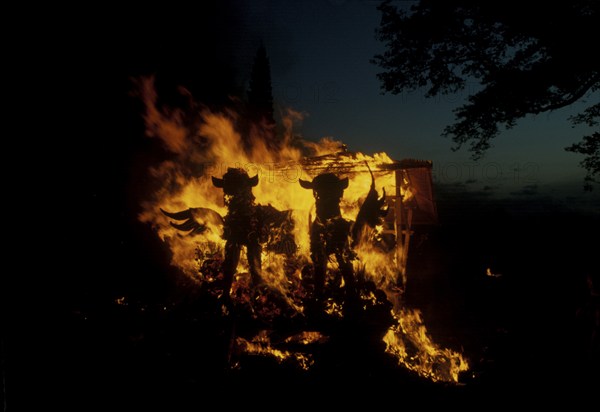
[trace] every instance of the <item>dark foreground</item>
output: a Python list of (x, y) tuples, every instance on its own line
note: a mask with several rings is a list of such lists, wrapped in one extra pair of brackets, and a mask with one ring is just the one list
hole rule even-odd
[[(387, 404), (399, 409), (415, 401), (427, 406), (440, 404), (485, 407), (492, 405), (543, 405), (564, 399), (571, 405), (589, 401), (597, 391), (598, 341), (591, 342), (593, 324), (584, 275), (598, 270), (595, 248), (583, 234), (600, 230), (598, 217), (553, 211), (523, 217), (508, 213), (507, 207), (479, 208), (479, 215), (461, 220), (442, 207), (440, 213), (447, 223), (414, 233), (405, 305), (422, 310), (425, 324), (434, 342), (464, 354), (472, 369), (461, 375), (459, 384), (432, 382), (398, 365), (394, 358), (385, 353), (380, 319), (373, 314), (321, 323), (302, 320), (300, 327), (324, 331), (330, 339), (306, 349), (316, 362), (307, 372), (294, 362), (244, 354), (231, 346), (232, 335), (241, 335), (261, 326), (220, 314), (212, 303), (165, 263), (169, 259), (147, 229), (134, 224), (124, 233), (126, 245), (119, 253), (94, 254), (97, 260), (87, 260), (91, 253), (79, 256), (88, 263), (58, 276), (52, 274), (39, 283), (18, 282), (19, 289), (5, 300), (7, 319), (2, 341), (3, 373), (6, 410), (77, 410), (186, 411), (253, 407), (272, 409), (307, 407), (377, 407)], [(300, 326), (297, 319), (277, 323), (278, 330), (290, 332)], [(489, 277), (484, 272), (488, 266), (500, 277)], [(427, 239), (419, 243), (420, 235), (427, 233)]]

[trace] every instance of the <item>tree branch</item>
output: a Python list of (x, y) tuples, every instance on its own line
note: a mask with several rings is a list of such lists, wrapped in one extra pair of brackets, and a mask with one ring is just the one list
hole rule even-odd
[(535, 113), (540, 113), (555, 110), (572, 104), (584, 96), (586, 92), (592, 88), (595, 84), (600, 82), (600, 73), (596, 73), (585, 83), (579, 88), (579, 90), (564, 100), (560, 102), (551, 104), (536, 110)]

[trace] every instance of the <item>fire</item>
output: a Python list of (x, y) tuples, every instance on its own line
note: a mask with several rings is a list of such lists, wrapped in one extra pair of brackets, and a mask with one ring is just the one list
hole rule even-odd
[(394, 316), (397, 321), (397, 325), (389, 329), (383, 339), (386, 344), (386, 352), (396, 357), (399, 363), (416, 372), (420, 375), (436, 381), (458, 382), (460, 372), (468, 370), (468, 363), (461, 354), (441, 348), (432, 341), (428, 334), (419, 311), (403, 308), (395, 311)]
[(280, 363), (287, 361), (292, 361), (298, 364), (302, 369), (307, 370), (311, 367), (314, 362), (310, 356), (298, 352), (294, 352), (273, 348), (269, 336), (268, 331), (263, 330), (250, 340), (247, 340), (241, 337), (236, 337), (236, 344), (239, 351), (243, 353), (264, 356), (268, 356), (276, 359)]
[[(268, 144), (274, 130), (255, 124), (242, 136), (238, 126), (242, 119), (233, 111), (217, 113), (206, 108), (188, 111), (159, 107), (152, 77), (139, 81), (140, 96), (145, 105), (144, 119), (148, 136), (159, 139), (172, 158), (151, 168), (149, 172), (158, 186), (142, 204), (141, 221), (150, 224), (172, 252), (172, 264), (200, 285), (216, 281), (215, 270), (222, 261), (225, 244), (220, 217), (227, 213), (222, 190), (212, 184), (211, 177), (222, 177), (229, 167), (245, 169), (250, 177), (258, 174), (258, 185), (252, 188), (257, 204), (270, 205), (280, 211), (290, 211), (294, 222), (292, 243), (283, 245), (290, 253), (285, 254), (263, 249), (261, 276), (269, 293), (277, 296), (276, 301), (285, 303), (287, 311), (300, 315), (305, 312), (301, 297), (308, 293), (303, 286), (306, 274), (301, 270), (310, 263), (309, 223), (315, 214), (313, 193), (299, 186), (299, 179), (311, 179), (322, 172), (331, 172), (350, 179), (341, 203), (342, 217), (353, 221), (372, 184), (372, 173), (377, 191), (407, 202), (415, 196), (408, 180), (397, 177), (397, 163), (384, 153), (369, 155), (348, 152), (342, 143), (329, 138), (314, 142), (304, 141), (294, 134), (294, 128), (302, 116), (290, 110), (282, 121), (284, 128), (279, 145)], [(418, 312), (405, 309), (399, 303), (398, 293), (405, 281), (401, 247), (389, 247), (394, 226), (379, 225), (373, 230), (365, 233), (356, 247), (355, 271), (384, 291), (390, 301), (394, 302), (392, 314), (397, 323), (391, 326), (384, 338), (388, 352), (396, 356), (401, 364), (433, 380), (458, 381), (458, 373), (468, 367), (462, 356), (447, 349), (439, 349), (429, 338)], [(237, 337), (234, 342), (244, 353), (269, 354), (280, 361), (293, 358), (306, 369), (313, 362), (305, 354), (273, 348), (268, 333), (264, 331), (252, 338)], [(232, 294), (255, 308), (261, 304), (260, 296), (250, 296), (248, 260), (242, 251)], [(162, 211), (172, 212), (189, 210), (190, 219), (176, 228)], [(334, 299), (327, 299), (325, 313), (335, 317), (343, 316), (342, 304)], [(296, 337), (303, 341), (317, 342), (324, 337), (316, 332)], [(361, 297), (366, 305), (376, 302), (376, 297), (365, 294)], [(195, 221), (202, 221), (202, 227), (194, 226)], [(181, 234), (184, 229), (190, 231), (189, 235)]]

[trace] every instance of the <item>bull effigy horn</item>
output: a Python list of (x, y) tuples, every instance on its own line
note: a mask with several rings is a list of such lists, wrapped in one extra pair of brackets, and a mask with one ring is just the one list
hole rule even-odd
[(386, 201), (386, 194), (385, 187), (383, 187), (382, 190), (382, 195), (378, 200), (380, 205), (383, 205)]
[(249, 178), (249, 182), (252, 187), (256, 186), (258, 183), (258, 174), (251, 178)]
[(168, 217), (169, 217), (176, 220), (184, 220), (192, 218), (191, 209), (187, 209), (182, 211), (176, 212), (168, 212), (161, 208), (160, 207), (161, 212)]
[(223, 188), (223, 179), (220, 178), (212, 177), (212, 182), (215, 187), (219, 188)]
[(344, 189), (348, 188), (349, 184), (349, 180), (348, 177), (344, 177), (346, 178), (340, 179), (340, 186), (343, 190)]
[(312, 181), (308, 181), (301, 179), (299, 179), (300, 186), (306, 189), (313, 189), (313, 183)]

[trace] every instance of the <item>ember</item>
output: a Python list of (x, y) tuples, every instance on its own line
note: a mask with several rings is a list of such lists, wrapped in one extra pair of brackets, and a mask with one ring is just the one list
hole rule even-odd
[[(152, 79), (144, 79), (140, 84), (144, 103), (147, 134), (160, 139), (173, 156), (150, 170), (159, 187), (144, 202), (140, 220), (151, 224), (172, 252), (172, 263), (196, 283), (235, 324), (257, 325), (232, 329), (230, 357), (240, 360), (245, 356), (270, 356), (281, 362), (294, 362), (303, 370), (315, 363), (312, 353), (315, 345), (324, 345), (336, 331), (332, 324), (343, 320), (374, 324), (372, 331), (386, 346), (386, 352), (407, 368), (430, 380), (457, 382), (461, 371), (467, 370), (468, 364), (460, 354), (437, 346), (429, 337), (419, 312), (405, 307), (401, 296), (407, 283), (406, 266), (412, 223), (434, 222), (436, 214), (431, 188), (431, 163), (420, 161), (394, 161), (384, 153), (369, 155), (350, 152), (340, 143), (327, 138), (315, 143), (300, 139), (295, 135), (290, 118), (282, 121), (286, 127), (279, 145), (268, 143), (273, 134), (255, 126), (244, 136), (235, 128), (239, 118), (234, 112), (220, 113), (203, 110), (194, 125), (184, 121), (181, 111), (158, 107)], [(289, 322), (286, 330), (277, 330), (283, 318)]]

